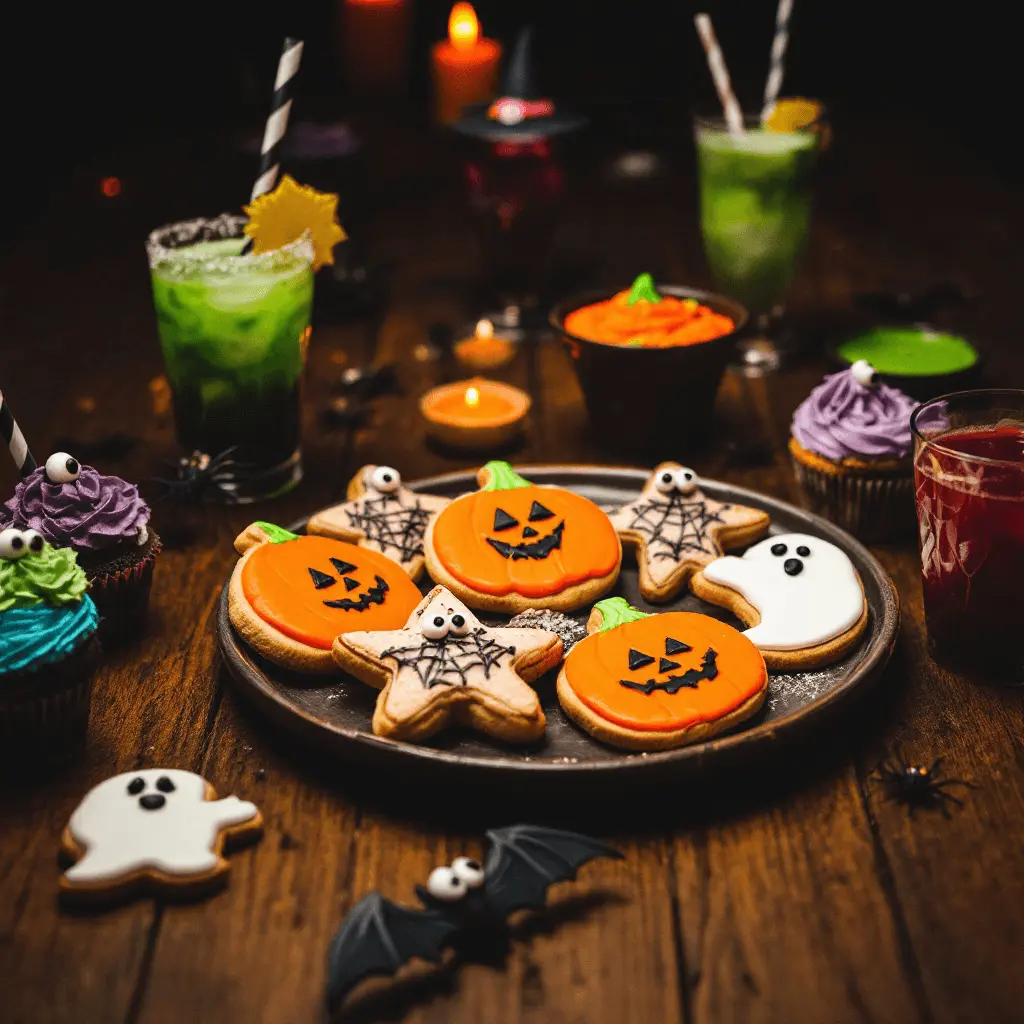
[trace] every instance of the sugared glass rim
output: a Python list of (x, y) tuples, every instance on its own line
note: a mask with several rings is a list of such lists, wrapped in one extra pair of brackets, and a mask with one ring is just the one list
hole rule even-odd
[(918, 428), (918, 420), (922, 413), (935, 407), (940, 403), (972, 397), (982, 400), (989, 399), (994, 403), (1001, 396), (1015, 401), (1024, 409), (1024, 389), (974, 389), (940, 395), (921, 404), (911, 413), (910, 424), (912, 436), (920, 440), (923, 445), (950, 457), (975, 464), (1012, 468), (1021, 471), (1022, 463), (1018, 461), (1005, 460), (970, 454), (943, 445), (925, 436)]
[(311, 264), (315, 256), (311, 234), (308, 230), (292, 241), (278, 248), (264, 252), (212, 257), (207, 255), (183, 252), (181, 247), (167, 244), (169, 236), (178, 235), (188, 239), (181, 242), (181, 246), (189, 246), (201, 241), (212, 241), (244, 237), (243, 228), (248, 218), (237, 214), (225, 213), (213, 218), (195, 218), (166, 224), (152, 231), (145, 242), (151, 270), (161, 268), (172, 269), (176, 277), (203, 274), (231, 273), (243, 269), (271, 269), (294, 260), (305, 260)]
[[(725, 116), (720, 114), (694, 114), (692, 118), (694, 129), (698, 130), (702, 128), (729, 133), (728, 125)], [(771, 133), (779, 136), (802, 135), (814, 135), (826, 121), (825, 111), (823, 107), (821, 116), (814, 122), (786, 132), (772, 131)], [(751, 114), (743, 113), (744, 131), (762, 128), (760, 114)]]

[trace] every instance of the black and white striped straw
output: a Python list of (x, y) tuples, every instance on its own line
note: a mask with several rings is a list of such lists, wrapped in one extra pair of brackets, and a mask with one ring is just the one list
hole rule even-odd
[(7, 445), (22, 477), (27, 476), (36, 469), (36, 463), (28, 447), (23, 434), (15, 420), (5, 397), (0, 391), (0, 434)]
[[(270, 109), (261, 146), (259, 172), (251, 192), (250, 201), (273, 190), (279, 177), (281, 144), (286, 132), (292, 101), (291, 97), (293, 81), (299, 69), (303, 50), (303, 41), (286, 36), (279, 62)], [(249, 252), (253, 244), (250, 238), (243, 247), (243, 253)]]
[(774, 110), (782, 85), (785, 67), (785, 57), (789, 35), (789, 23), (794, 0), (779, 0), (777, 12), (775, 33), (771, 50), (769, 73), (766, 82), (761, 118), (762, 124), (766, 122)]

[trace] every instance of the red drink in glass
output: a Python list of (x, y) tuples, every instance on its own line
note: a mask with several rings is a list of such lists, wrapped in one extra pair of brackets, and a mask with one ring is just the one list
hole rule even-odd
[(930, 651), (936, 660), (966, 674), (1024, 683), (1024, 639), (1021, 635), (1024, 607), (1024, 392), (965, 392), (928, 403), (914, 413), (916, 498), (921, 542), (924, 599)]

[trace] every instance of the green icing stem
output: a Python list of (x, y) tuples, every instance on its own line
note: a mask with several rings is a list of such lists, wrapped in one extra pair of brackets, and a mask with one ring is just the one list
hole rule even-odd
[(489, 472), (489, 480), (480, 490), (489, 491), (507, 490), (534, 486), (523, 478), (513, 470), (509, 463), (498, 460), (488, 462), (483, 468)]
[(632, 306), (642, 300), (653, 303), (661, 302), (662, 298), (656, 290), (652, 276), (648, 273), (642, 273), (635, 278), (626, 301), (628, 306)]
[(601, 613), (602, 621), (599, 632), (603, 632), (644, 618), (650, 617), (649, 613), (644, 613), (633, 607), (623, 597), (612, 597), (596, 603), (593, 607)]
[(966, 339), (958, 336), (916, 327), (875, 327), (844, 341), (836, 349), (841, 358), (851, 363), (865, 358), (879, 373), (921, 377), (954, 373), (968, 369), (978, 363), (978, 353)]
[(274, 524), (263, 521), (257, 521), (253, 524), (258, 527), (267, 534), (271, 543), (281, 543), (292, 540), (297, 539), (297, 535), (286, 530)]

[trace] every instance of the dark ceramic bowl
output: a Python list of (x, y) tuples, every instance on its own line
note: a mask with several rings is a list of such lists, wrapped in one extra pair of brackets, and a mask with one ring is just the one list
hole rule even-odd
[(682, 299), (690, 298), (734, 320), (735, 330), (716, 339), (692, 345), (661, 348), (642, 348), (600, 343), (567, 332), (564, 319), (578, 308), (612, 298), (614, 290), (594, 290), (578, 293), (555, 305), (548, 320), (565, 340), (583, 392), (595, 439), (604, 449), (622, 454), (678, 458), (681, 450), (706, 440), (710, 433), (716, 394), (727, 365), (735, 355), (737, 336), (748, 322), (748, 311), (736, 300), (702, 290), (658, 283), (658, 293)]

